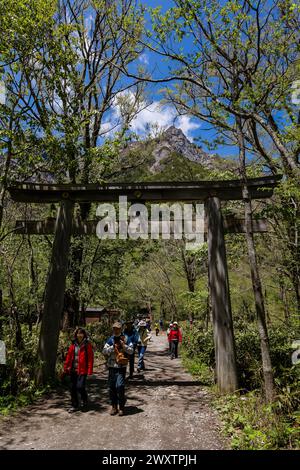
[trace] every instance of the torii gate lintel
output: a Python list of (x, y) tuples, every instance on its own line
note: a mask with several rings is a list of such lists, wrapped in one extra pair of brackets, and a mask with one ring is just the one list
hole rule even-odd
[[(205, 181), (189, 182), (111, 183), (103, 185), (60, 185), (25, 183), (17, 183), (8, 189), (12, 199), (19, 202), (46, 203), (59, 202), (60, 206), (55, 223), (53, 248), (46, 288), (44, 313), (41, 328), (44, 334), (40, 343), (40, 356), (43, 362), (43, 379), (54, 376), (60, 317), (63, 307), (65, 284), (68, 262), (68, 257), (72, 228), (74, 202), (117, 202), (120, 195), (126, 195), (129, 201), (141, 202), (156, 201), (205, 201), (207, 222), (209, 269), (209, 281), (212, 304), (217, 379), (220, 392), (226, 393), (235, 391), (238, 387), (233, 329), (224, 233), (224, 223), (221, 208), (221, 200), (242, 200), (245, 183), (240, 180), (226, 180), (224, 181)], [(280, 182), (282, 176), (266, 176), (247, 180), (247, 187), (251, 199), (262, 199), (271, 197), (275, 188)], [(255, 227), (253, 222), (253, 232)]]

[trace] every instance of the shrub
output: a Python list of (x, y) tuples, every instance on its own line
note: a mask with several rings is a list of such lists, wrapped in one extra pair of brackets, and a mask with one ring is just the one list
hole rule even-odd
[[(244, 323), (235, 328), (235, 338), (236, 344), (237, 364), (241, 388), (247, 391), (258, 389), (262, 387), (263, 378), (259, 337), (255, 323)], [(294, 331), (285, 326), (271, 325), (269, 329), (270, 351), (276, 385), (282, 388), (296, 381), (299, 374), (299, 367), (293, 368), (291, 361), (291, 347)], [(184, 328), (183, 341), (183, 348), (187, 357), (191, 359), (197, 359), (198, 362), (211, 368), (215, 367), (213, 332), (211, 326), (206, 329), (196, 323), (191, 327)]]
[(22, 325), (22, 335), (23, 343), (21, 348), (17, 349), (15, 345), (15, 339), (11, 331), (10, 325), (6, 324), (3, 329), (3, 339), (6, 345), (7, 356), (5, 365), (0, 366), (0, 414), (6, 414), (11, 410), (19, 406), (23, 406), (33, 401), (38, 396), (48, 388), (41, 388), (36, 386), (35, 379), (36, 373), (39, 366), (37, 358), (38, 336), (39, 331), (37, 327), (29, 328), (28, 325)]

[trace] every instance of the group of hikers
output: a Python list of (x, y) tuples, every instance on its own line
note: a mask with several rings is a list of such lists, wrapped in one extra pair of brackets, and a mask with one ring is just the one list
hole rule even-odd
[[(126, 320), (123, 325), (119, 320), (115, 322), (112, 327), (112, 335), (106, 341), (102, 352), (106, 359), (106, 363), (108, 371), (108, 383), (109, 395), (111, 406), (110, 415), (116, 415), (123, 416), (126, 401), (125, 392), (126, 375), (127, 365), (129, 365), (129, 374), (128, 379), (132, 379), (134, 372), (135, 353), (137, 349), (138, 357), (137, 372), (145, 371), (144, 357), (146, 352), (149, 341), (151, 341), (151, 324), (143, 320), (136, 322), (133, 320)], [(77, 328), (75, 332), (74, 339), (68, 350), (64, 365), (64, 374), (69, 375), (71, 382), (71, 405), (70, 412), (87, 409), (88, 403), (88, 398), (86, 390), (86, 377), (93, 374), (93, 367), (94, 357), (92, 345), (88, 338), (87, 332), (82, 328)], [(167, 332), (167, 336), (169, 343), (169, 351), (171, 359), (178, 358), (178, 343), (182, 341), (182, 334), (176, 321), (170, 324)], [(79, 399), (78, 395), (80, 395), (81, 401), (81, 408), (79, 406)]]

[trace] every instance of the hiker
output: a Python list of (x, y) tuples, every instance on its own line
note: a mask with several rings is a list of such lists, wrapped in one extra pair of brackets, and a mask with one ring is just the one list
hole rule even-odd
[(156, 321), (155, 326), (156, 337), (157, 336), (158, 336), (160, 330), (159, 325)]
[(137, 372), (140, 372), (141, 370), (145, 370), (144, 360), (144, 356), (147, 348), (147, 345), (151, 338), (151, 334), (147, 328), (147, 324), (145, 320), (141, 320), (138, 325), (139, 340), (138, 345), (138, 363)]
[(163, 321), (161, 318), (159, 321), (159, 325), (162, 332), (163, 330)]
[(120, 322), (115, 322), (113, 325), (113, 334), (106, 342), (103, 351), (104, 356), (107, 358), (107, 365), (109, 372), (108, 381), (110, 401), (111, 403), (111, 410), (109, 414), (123, 416), (124, 414), (124, 407), (126, 402), (125, 391), (125, 382), (126, 368), (128, 361), (128, 355), (133, 354), (133, 347), (132, 342), (128, 342), (125, 335), (122, 335), (122, 326)]
[(71, 381), (71, 402), (72, 406), (69, 410), (69, 412), (73, 412), (79, 410), (79, 406), (78, 393), (81, 397), (81, 405), (82, 409), (86, 409), (88, 402), (88, 396), (86, 390), (86, 381), (87, 375), (93, 375), (93, 360), (94, 358), (92, 346), (88, 339), (86, 331), (82, 328), (76, 328), (74, 335), (74, 339), (68, 351), (64, 365), (64, 374), (70, 375)]
[(169, 326), (167, 330), (167, 336), (169, 348), (169, 354), (171, 354), (171, 347), (170, 336), (170, 332), (173, 326), (173, 322), (172, 321), (169, 325)]
[(178, 344), (182, 342), (182, 335), (177, 322), (175, 322), (177, 321), (173, 322), (173, 326), (170, 331), (169, 335), (169, 339), (171, 346), (171, 359), (178, 358)]
[(128, 344), (132, 343), (133, 347), (133, 352), (129, 357), (129, 378), (132, 379), (133, 377), (134, 370), (135, 352), (139, 339), (139, 335), (137, 330), (134, 326), (134, 321), (132, 320), (127, 320), (126, 322), (125, 320), (125, 325), (124, 334), (127, 339), (127, 344)]

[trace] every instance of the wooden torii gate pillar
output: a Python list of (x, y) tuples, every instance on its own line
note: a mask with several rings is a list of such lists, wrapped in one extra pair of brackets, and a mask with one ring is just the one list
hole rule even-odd
[(46, 285), (44, 303), (44, 307), (41, 324), (41, 328), (39, 346), (39, 357), (41, 361), (41, 367), (38, 374), (38, 380), (41, 384), (54, 376), (55, 370), (59, 337), (61, 314), (63, 308), (66, 279), (68, 268), (69, 253), (72, 230), (72, 225), (74, 202), (68, 199), (63, 199), (60, 204), (55, 225), (54, 238)]
[(224, 232), (223, 219), (220, 200), (218, 197), (211, 197), (206, 200), (205, 208), (208, 226), (207, 238), (208, 246), (208, 271), (212, 310), (216, 367), (216, 375), (218, 388), (221, 393), (230, 393), (238, 389), (238, 377), (236, 367), (236, 356), (232, 317), (230, 294)]
[[(120, 196), (126, 195), (129, 202), (198, 201), (205, 201), (207, 220), (209, 267), (209, 279), (212, 307), (216, 364), (216, 373), (218, 386), (220, 393), (229, 393), (235, 391), (238, 386), (233, 328), (223, 223), (220, 200), (242, 200), (243, 183), (239, 180), (179, 182), (164, 183), (160, 182), (126, 184), (122, 183), (79, 185), (42, 185), (30, 183), (18, 184), (8, 189), (13, 200), (21, 202), (48, 203), (59, 202), (60, 206), (55, 225), (55, 233), (51, 261), (47, 280), (45, 304), (42, 320), (39, 350), (40, 356), (43, 363), (41, 380), (45, 382), (55, 374), (56, 353), (58, 344), (59, 329), (67, 271), (70, 242), (72, 230), (73, 207), (75, 202), (117, 202)], [(280, 183), (281, 176), (249, 179), (247, 184), (251, 199), (267, 198), (272, 196), (274, 187)]]

